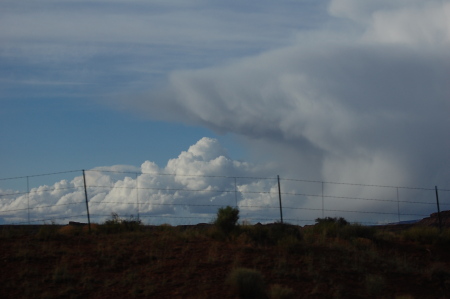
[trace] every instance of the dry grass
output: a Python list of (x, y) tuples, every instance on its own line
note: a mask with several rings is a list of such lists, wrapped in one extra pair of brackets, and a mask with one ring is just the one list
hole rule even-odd
[[(262, 276), (271, 286), (260, 285), (264, 295), (273, 298), (437, 298), (450, 297), (450, 253), (447, 240), (448, 230), (436, 235), (434, 230), (423, 229), (397, 233), (384, 231), (367, 232), (364, 228), (336, 228), (330, 233), (329, 228), (302, 228), (276, 225), (256, 226), (246, 225), (224, 239), (216, 238), (211, 230), (207, 228), (149, 227), (141, 226), (139, 230), (110, 232), (99, 225), (90, 233), (83, 227), (76, 227), (49, 225), (43, 226), (32, 232), (22, 228), (12, 228), (8, 231), (2, 230), (0, 246), (0, 260), (2, 264), (0, 298), (57, 298), (108, 298), (112, 297), (133, 298), (236, 298), (238, 282), (252, 278), (255, 284), (249, 289), (258, 288)], [(254, 270), (244, 275), (229, 274), (242, 268)], [(225, 282), (232, 280), (235, 292)]]

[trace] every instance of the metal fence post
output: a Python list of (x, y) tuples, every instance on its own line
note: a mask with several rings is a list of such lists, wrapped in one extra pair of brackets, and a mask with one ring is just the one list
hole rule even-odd
[(438, 214), (439, 228), (442, 232), (442, 223), (440, 211), (439, 199), (438, 192), (438, 188), (439, 187), (435, 186), (435, 190), (437, 206)]
[(399, 189), (400, 188), (396, 187), (397, 202), (398, 214), (398, 221), (400, 224), (401, 219), (400, 221), (400, 208), (399, 193)]
[(282, 210), (281, 193), (280, 180), (279, 175), (277, 175), (278, 185), (279, 196), (279, 200), (280, 216), (281, 222), (283, 225), (283, 215)]
[(322, 202), (322, 218), (324, 218), (324, 183), (322, 180), (321, 185), (321, 191), (322, 193), (321, 192)]
[(237, 184), (236, 177), (234, 177), (234, 187), (235, 191), (234, 189), (235, 198), (236, 208), (238, 207), (237, 192)]
[(87, 188), (86, 184), (85, 171), (83, 168), (83, 178), (84, 184), (85, 198), (86, 206), (88, 221), (88, 225), (89, 233), (91, 232), (90, 217), (88, 202)]
[(29, 199), (30, 195), (29, 182), (29, 176), (26, 176), (27, 186), (27, 205), (28, 219), (28, 223), (30, 226), (30, 208)]
[(137, 212), (137, 218), (138, 222), (140, 219), (140, 215), (139, 200), (139, 188), (138, 181), (139, 177), (137, 172), (136, 174), (136, 196)]

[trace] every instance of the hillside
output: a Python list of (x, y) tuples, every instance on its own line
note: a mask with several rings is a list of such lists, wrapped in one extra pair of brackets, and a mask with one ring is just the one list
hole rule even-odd
[[(245, 225), (226, 234), (209, 225), (187, 227), (155, 226), (106, 227), (101, 225), (93, 225), (91, 234), (87, 232), (86, 227), (52, 225), (37, 227), (33, 231), (26, 227), (3, 227), (0, 238), (1, 287), (0, 298), (238, 298), (239, 289), (235, 277), (230, 278), (230, 274), (237, 269), (245, 268), (255, 270), (263, 276), (265, 298), (444, 298), (450, 297), (450, 231), (445, 229), (441, 234), (437, 228), (422, 226), (414, 226), (405, 230), (393, 232), (385, 227), (375, 228), (352, 225), (339, 225), (335, 223), (324, 223), (304, 228), (278, 224), (266, 225)], [(247, 286), (251, 289), (258, 286)]]

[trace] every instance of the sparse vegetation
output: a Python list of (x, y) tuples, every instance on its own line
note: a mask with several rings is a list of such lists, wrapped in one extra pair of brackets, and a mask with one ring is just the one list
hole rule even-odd
[(51, 224), (45, 224), (41, 226), (37, 234), (37, 238), (44, 241), (47, 240), (52, 239), (58, 236), (58, 229), (61, 228), (53, 223)]
[(231, 286), (233, 290), (240, 298), (245, 299), (253, 299), (266, 298), (264, 280), (262, 275), (259, 271), (251, 269), (243, 268), (237, 268), (233, 269), (228, 279), (228, 282)]
[(274, 284), (276, 285), (271, 286), (269, 293), (269, 298), (272, 299), (294, 299), (295, 297), (295, 292), (293, 289), (286, 287), (284, 287), (278, 284)]
[(368, 295), (373, 296), (378, 296), (383, 294), (386, 287), (386, 282), (384, 278), (382, 276), (378, 275), (368, 274), (365, 280), (365, 284)]
[(232, 206), (227, 206), (223, 208), (219, 208), (218, 213), (217, 211), (217, 216), (214, 222), (215, 227), (221, 232), (225, 234), (229, 234), (237, 228), (237, 223), (239, 219), (239, 209), (231, 207)]
[(375, 229), (372, 227), (364, 226), (357, 223), (351, 224), (342, 217), (336, 218), (327, 217), (325, 218), (316, 218), (316, 224), (314, 227), (314, 232), (322, 235), (328, 237), (337, 237), (345, 239), (364, 238), (372, 239), (375, 234)]
[(405, 240), (417, 242), (424, 244), (431, 244), (438, 241), (440, 233), (438, 228), (434, 227), (414, 227), (407, 230), (405, 230), (402, 234), (402, 236)]
[(101, 225), (91, 224), (96, 228), (95, 233), (89, 233), (82, 224), (75, 226), (48, 225), (39, 227), (3, 227), (0, 245), (0, 257), (4, 271), (0, 271), (0, 298), (59, 297), (67, 298), (81, 296), (85, 298), (131, 297), (174, 298), (277, 298), (443, 298), (450, 297), (450, 253), (448, 246), (449, 230), (445, 229), (441, 232), (428, 228), (417, 228), (405, 231), (388, 230), (347, 223), (337, 218), (318, 221), (316, 225), (302, 228), (293, 225), (277, 223), (252, 225), (248, 223), (238, 226), (236, 221), (227, 238), (211, 238), (210, 229), (217, 229), (216, 224), (179, 227), (167, 225), (155, 226), (145, 226), (131, 217), (124, 220), (132, 223), (132, 229), (121, 217), (114, 215)]
[(136, 218), (132, 215), (128, 218), (122, 218), (116, 213), (112, 213), (111, 218), (106, 220), (100, 227), (100, 229), (104, 232), (108, 233), (131, 232), (139, 231), (140, 230), (142, 225), (141, 220)]
[(303, 238), (302, 234), (299, 228), (293, 225), (281, 223), (276, 223), (269, 225), (246, 225), (241, 228), (241, 232), (245, 234), (252, 242), (255, 245), (261, 245), (265, 246), (272, 245), (277, 245), (290, 247), (291, 246), (300, 246), (300, 243)]

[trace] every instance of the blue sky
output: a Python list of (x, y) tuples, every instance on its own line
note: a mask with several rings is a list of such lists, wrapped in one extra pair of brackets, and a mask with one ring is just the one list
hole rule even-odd
[(156, 163), (161, 171), (174, 169), (167, 165), (172, 159), (184, 173), (198, 173), (197, 164), (179, 158), (193, 147), (203, 160), (212, 156), (208, 170), (225, 171), (212, 162), (223, 151), (217, 149), (216, 139), (230, 160), (251, 163), (248, 173), (337, 182), (428, 187), (448, 185), (450, 174), (450, 141), (448, 137), (450, 104), (450, 1), (389, 0), (217, 1), (198, 0), (112, 1), (91, 2), (72, 0), (13, 1), (7, 0), (0, 3), (0, 178), (106, 166), (129, 165), (138, 169), (148, 161)]
[(231, 136), (218, 135), (209, 128), (177, 122), (146, 119), (115, 110), (109, 103), (118, 96), (128, 97), (154, 90), (165, 83), (171, 71), (187, 69), (200, 69), (208, 66), (226, 64), (233, 60), (259, 53), (289, 43), (297, 28), (315, 28), (326, 13), (323, 1), (285, 1), (275, 6), (269, 1), (230, 1), (225, 5), (219, 1), (100, 1), (94, 3), (79, 1), (2, 1), (0, 40), (1, 135), (2, 144), (0, 177), (5, 177), (118, 164), (139, 165), (147, 159), (163, 165), (204, 136), (218, 137), (237, 158), (243, 158), (245, 151)]

